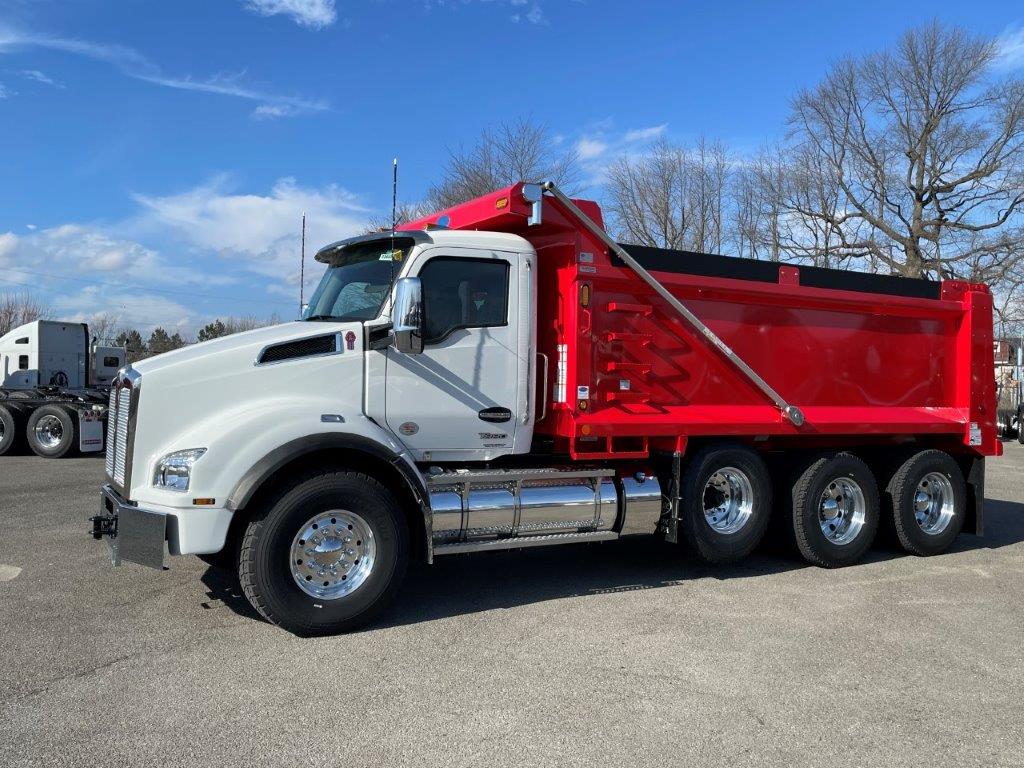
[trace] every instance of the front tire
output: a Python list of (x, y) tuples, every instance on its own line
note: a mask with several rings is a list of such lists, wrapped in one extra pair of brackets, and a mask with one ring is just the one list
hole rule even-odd
[(78, 419), (70, 410), (57, 405), (45, 405), (36, 409), (29, 417), (26, 430), (27, 443), (33, 452), (44, 458), (61, 458), (73, 453), (77, 448), (79, 440), (78, 429)]
[(764, 537), (771, 513), (772, 493), (769, 472), (764, 462), (756, 452), (741, 446), (707, 446), (695, 455), (683, 476), (680, 503), (680, 516), (683, 535), (690, 549), (708, 563), (727, 563), (739, 560), (748, 555)]
[(913, 456), (901, 465), (888, 484), (887, 493), (898, 539), (903, 548), (909, 553), (924, 556), (939, 554), (950, 547), (961, 531), (966, 515), (966, 487), (960, 468), (951, 456), (939, 450), (925, 450)]
[(334, 634), (349, 631), (371, 621), (395, 596), (406, 571), (409, 557), (409, 532), (402, 510), (394, 496), (374, 478), (356, 472), (327, 472), (301, 480), (281, 491), (249, 522), (243, 538), (239, 562), (239, 581), (252, 606), (267, 620), (301, 636)]
[(879, 498), (876, 481), (869, 467), (860, 459), (848, 452), (820, 457), (811, 462), (800, 475), (793, 487), (793, 520), (796, 542), (800, 552), (807, 561), (820, 567), (833, 568), (852, 564), (860, 560), (870, 547), (877, 533), (879, 518)]

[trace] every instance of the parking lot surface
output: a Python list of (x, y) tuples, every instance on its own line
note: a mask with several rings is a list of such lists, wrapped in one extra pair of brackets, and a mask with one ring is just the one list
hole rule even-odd
[(93, 458), (53, 461), (17, 456), (0, 459), (0, 766), (473, 765), (615, 765), (1020, 766), (1024, 759), (1024, 446), (1007, 443), (1005, 457), (989, 461), (985, 537), (963, 535), (947, 555), (922, 560), (879, 545), (861, 565), (835, 571), (819, 570), (782, 553), (760, 553), (735, 567), (709, 568), (656, 540), (451, 557), (411, 572), (399, 602), (372, 628), (347, 636), (301, 640), (256, 618), (230, 576), (191, 557), (173, 558), (165, 573), (130, 565), (110, 568), (107, 544), (88, 539), (85, 518), (97, 508), (103, 461)]

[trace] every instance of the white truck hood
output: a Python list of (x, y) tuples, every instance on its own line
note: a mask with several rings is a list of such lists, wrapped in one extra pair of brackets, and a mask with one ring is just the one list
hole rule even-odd
[(226, 354), (251, 351), (252, 363), (256, 356), (265, 346), (282, 341), (336, 331), (340, 328), (360, 327), (360, 323), (329, 323), (296, 321), (233, 334), (208, 341), (193, 344), (137, 362), (132, 366), (141, 374), (161, 370), (171, 366), (184, 365)]
[[(230, 494), (242, 474), (273, 449), (287, 442), (327, 431), (343, 431), (375, 439), (398, 453), (403, 448), (364, 415), (364, 330), (361, 322), (294, 322), (241, 333), (177, 350), (140, 362), (134, 366), (141, 378), (132, 457), (130, 498), (177, 507), (194, 494), (217, 499), (218, 503)], [(177, 493), (151, 485), (155, 462), (171, 451), (206, 447), (207, 452), (195, 466), (190, 494)], [(261, 351), (272, 345), (338, 333), (342, 342), (327, 353), (302, 354), (302, 345), (296, 345), (300, 355), (257, 365)]]

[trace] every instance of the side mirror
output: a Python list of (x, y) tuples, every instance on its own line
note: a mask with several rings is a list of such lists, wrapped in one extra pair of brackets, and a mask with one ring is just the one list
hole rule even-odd
[(392, 333), (396, 350), (408, 354), (420, 354), (423, 350), (423, 308), (422, 285), (419, 277), (406, 277), (398, 280), (394, 288), (392, 319)]

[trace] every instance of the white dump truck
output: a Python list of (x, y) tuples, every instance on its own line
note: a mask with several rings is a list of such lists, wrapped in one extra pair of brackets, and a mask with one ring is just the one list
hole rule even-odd
[(14, 452), (26, 444), (36, 454), (49, 458), (60, 458), (76, 452), (97, 452), (103, 450), (109, 388), (118, 371), (126, 363), (126, 349), (90, 338), (88, 326), (78, 322), (38, 320), (15, 328), (0, 338), (0, 456)]

